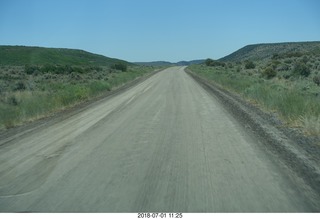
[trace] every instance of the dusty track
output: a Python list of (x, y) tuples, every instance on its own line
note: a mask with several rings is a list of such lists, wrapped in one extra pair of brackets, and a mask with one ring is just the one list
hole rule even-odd
[(67, 118), (4, 143), (0, 148), (0, 212), (138, 212), (142, 211), (163, 212), (297, 212), (319, 211), (317, 196), (312, 194), (312, 189), (284, 166), (272, 154), (265, 152), (264, 143), (250, 133), (221, 105), (220, 101), (205, 90), (179, 67), (173, 67), (157, 74), (130, 89), (124, 91), (84, 109)]

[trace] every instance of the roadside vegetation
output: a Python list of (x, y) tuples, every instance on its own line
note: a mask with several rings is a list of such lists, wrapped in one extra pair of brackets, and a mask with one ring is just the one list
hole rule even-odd
[(56, 112), (88, 100), (91, 98), (96, 97), (123, 85), (128, 82), (156, 70), (154, 67), (127, 65), (123, 62), (119, 62), (109, 66), (89, 65), (58, 65), (52, 64), (19, 66), (5, 65), (0, 66), (0, 130), (6, 129), (31, 121), (48, 116)]
[(239, 94), (250, 102), (259, 106), (266, 111), (271, 111), (277, 113), (282, 120), (289, 126), (302, 129), (306, 135), (320, 135), (320, 53), (317, 49), (310, 52), (295, 52), (275, 53), (268, 57), (255, 60), (231, 61), (233, 60), (225, 61), (207, 59), (204, 64), (190, 66), (187, 68), (194, 73), (234, 93)]

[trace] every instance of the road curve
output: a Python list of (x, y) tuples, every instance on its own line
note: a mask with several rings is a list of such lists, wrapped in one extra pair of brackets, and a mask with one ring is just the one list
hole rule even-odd
[(192, 212), (303, 212), (316, 211), (308, 197), (291, 179), (291, 175), (278, 165), (271, 156), (261, 149), (261, 143), (247, 133), (242, 127), (223, 107), (215, 97), (209, 94), (188, 75), (184, 71), (184, 67), (172, 67), (157, 74), (130, 89), (98, 103), (64, 120), (13, 140), (0, 146), (0, 212)]

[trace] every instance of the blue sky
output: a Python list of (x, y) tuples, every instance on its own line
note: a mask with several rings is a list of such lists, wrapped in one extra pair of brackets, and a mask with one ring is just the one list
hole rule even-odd
[(299, 41), (320, 41), (320, 0), (314, 0), (0, 0), (0, 45), (19, 45), (82, 49), (87, 51), (130, 61), (150, 61), (159, 60), (174, 61), (208, 58), (218, 59), (248, 44)]

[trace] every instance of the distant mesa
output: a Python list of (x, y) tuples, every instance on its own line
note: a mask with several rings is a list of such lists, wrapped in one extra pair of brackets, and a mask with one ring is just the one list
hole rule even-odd
[(187, 66), (193, 64), (200, 64), (205, 62), (205, 60), (203, 59), (199, 60), (185, 61), (183, 61), (178, 62), (174, 63), (165, 61), (161, 61), (145, 62), (135, 62), (134, 64), (150, 66)]

